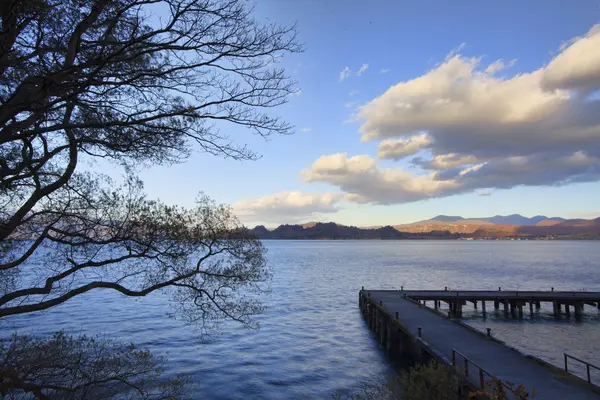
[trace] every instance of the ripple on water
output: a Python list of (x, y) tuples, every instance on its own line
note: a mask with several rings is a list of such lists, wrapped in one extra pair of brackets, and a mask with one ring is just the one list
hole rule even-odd
[[(548, 242), (368, 241), (268, 241), (269, 261), (274, 273), (272, 294), (265, 299), (268, 311), (258, 318), (263, 328), (255, 331), (246, 331), (233, 324), (225, 323), (223, 335), (201, 341), (197, 330), (167, 317), (168, 297), (156, 296), (134, 300), (106, 291), (81, 296), (48, 312), (16, 317), (4, 322), (0, 336), (6, 336), (15, 330), (44, 336), (60, 329), (73, 333), (100, 334), (136, 344), (168, 357), (167, 376), (186, 375), (197, 385), (195, 395), (215, 399), (283, 399), (330, 398), (334, 391), (346, 393), (378, 381), (380, 376), (391, 371), (379, 347), (363, 322), (357, 307), (357, 292), (362, 287), (388, 289), (410, 288), (419, 289), (439, 289), (445, 286), (462, 289), (513, 289), (546, 290), (550, 288), (600, 290), (600, 242)], [(470, 311), (465, 313), (466, 322), (479, 329), (491, 327), (494, 335), (527, 353), (535, 355), (561, 366), (563, 351), (600, 364), (600, 350), (597, 346), (600, 318), (597, 310), (587, 307), (583, 323), (576, 323), (573, 318), (556, 321), (545, 307), (532, 319), (516, 320), (505, 320), (502, 312), (494, 313), (488, 306), (489, 317), (483, 322), (480, 312)]]

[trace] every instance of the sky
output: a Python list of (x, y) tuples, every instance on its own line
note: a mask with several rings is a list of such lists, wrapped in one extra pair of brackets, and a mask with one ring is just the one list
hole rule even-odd
[(306, 51), (286, 56), (279, 63), (298, 84), (298, 90), (283, 107), (272, 111), (295, 126), (295, 135), (260, 138), (241, 130), (227, 131), (238, 144), (246, 144), (261, 156), (259, 160), (239, 162), (196, 152), (183, 164), (153, 167), (140, 172), (149, 196), (173, 204), (191, 206), (199, 191), (230, 205), (247, 225), (329, 221), (360, 226), (404, 223), (427, 219), (439, 214), (473, 217), (514, 214), (590, 218), (600, 216), (600, 62), (600, 0), (557, 1), (547, 0), (482, 2), (478, 1), (380, 1), (258, 0), (253, 14), (258, 21), (296, 24)]

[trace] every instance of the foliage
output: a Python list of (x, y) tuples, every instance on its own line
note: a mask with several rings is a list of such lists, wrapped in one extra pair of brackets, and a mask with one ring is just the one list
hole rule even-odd
[(406, 400), (450, 400), (459, 399), (458, 382), (451, 369), (433, 361), (428, 364), (420, 365), (411, 368), (408, 373), (403, 375), (401, 379), (401, 385), (403, 389), (403, 394), (402, 398)]
[(14, 399), (35, 397), (41, 399), (59, 398), (66, 399), (86, 398), (103, 399), (112, 399), (118, 394), (120, 398), (165, 399), (182, 398), (186, 382), (180, 378), (160, 381), (164, 359), (153, 356), (149, 351), (137, 350), (134, 345), (126, 345), (103, 339), (91, 338), (85, 336), (73, 337), (60, 332), (50, 338), (40, 339), (24, 336), (13, 336), (11, 340), (0, 342), (0, 395)]
[[(488, 391), (480, 390), (469, 394), (469, 400), (506, 400), (510, 399), (521, 400), (525, 400), (529, 399), (529, 394), (524, 386), (520, 385), (515, 388), (514, 384), (506, 382), (496, 378), (494, 378), (485, 383)], [(535, 393), (533, 395), (535, 398)]]
[[(105, 288), (134, 298), (165, 290), (170, 293), (175, 314), (208, 330), (225, 316), (253, 328), (251, 316), (263, 310), (256, 294), (267, 292), (270, 277), (263, 245), (240, 224), (229, 208), (200, 195), (194, 208), (173, 207), (147, 198), (135, 173), (138, 168), (184, 161), (194, 148), (213, 155), (248, 161), (257, 157), (250, 149), (240, 145), (219, 130), (240, 127), (260, 136), (291, 133), (291, 126), (270, 113), (272, 109), (286, 102), (295, 85), (276, 64), (283, 55), (302, 50), (296, 41), (296, 28), (256, 22), (244, 0), (5, 0), (0, 3), (0, 201), (0, 320), (15, 315), (46, 310), (85, 293)], [(15, 338), (5, 362), (37, 362), (27, 346), (42, 350), (47, 346), (64, 349), (67, 342), (81, 355), (88, 340), (60, 336), (50, 339)], [(95, 171), (98, 160), (124, 169), (125, 178), (121, 186)], [(16, 385), (22, 375), (14, 375), (18, 364), (3, 364), (0, 385)], [(39, 386), (42, 376), (52, 381), (58, 375), (46, 372), (46, 363), (33, 368), (44, 372), (22, 382)], [(106, 349), (126, 355), (113, 344)], [(141, 353), (132, 353), (143, 366)]]

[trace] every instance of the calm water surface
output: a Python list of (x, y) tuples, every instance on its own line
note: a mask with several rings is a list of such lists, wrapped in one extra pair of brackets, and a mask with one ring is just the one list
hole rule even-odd
[[(189, 374), (198, 385), (195, 396), (218, 399), (269, 399), (330, 398), (333, 391), (351, 391), (372, 382), (380, 375), (390, 372), (390, 368), (359, 314), (357, 300), (359, 287), (390, 289), (439, 289), (445, 286), (455, 289), (496, 289), (500, 286), (507, 290), (600, 290), (600, 241), (516, 241), (267, 241), (269, 262), (274, 272), (273, 291), (265, 300), (269, 310), (259, 317), (261, 329), (248, 331), (227, 323), (220, 336), (208, 342), (199, 340), (197, 331), (165, 316), (168, 309), (165, 298), (158, 296), (135, 300), (108, 291), (82, 296), (49, 312), (6, 319), (1, 327), (4, 336), (9, 332), (45, 334), (61, 329), (71, 333), (101, 334), (146, 347), (168, 357), (168, 374)], [(507, 320), (492, 312), (484, 322), (476, 311), (466, 307), (465, 320), (477, 328), (491, 327), (495, 335), (527, 353), (561, 365), (564, 350), (600, 365), (600, 313), (594, 308), (586, 306), (584, 321), (575, 322), (573, 317), (554, 320), (549, 309), (542, 309), (535, 319), (528, 318), (528, 309), (524, 320)]]

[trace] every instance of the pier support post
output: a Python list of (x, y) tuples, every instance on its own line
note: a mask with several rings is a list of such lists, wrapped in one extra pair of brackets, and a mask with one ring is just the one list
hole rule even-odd
[(533, 318), (534, 314), (533, 306), (533, 302), (531, 302), (533, 301), (529, 302), (530, 313), (530, 317)]
[(520, 302), (517, 307), (518, 307), (518, 314), (519, 318), (523, 318), (523, 306)]
[(485, 316), (486, 310), (486, 302), (484, 301), (481, 302), (482, 310), (482, 311)]
[(494, 309), (498, 310), (500, 307), (499, 303), (501, 303), (497, 300), (495, 300), (494, 303)]
[(514, 316), (516, 313), (516, 306), (515, 302), (511, 301), (510, 304), (510, 312), (511, 316)]
[(454, 304), (454, 315), (457, 317), (461, 317), (462, 315), (462, 301), (458, 299), (457, 299)]
[(505, 299), (504, 302), (504, 312), (505, 316), (508, 316), (509, 312), (509, 304), (507, 299)]
[(583, 302), (578, 302), (574, 304), (574, 309), (576, 318), (578, 319), (582, 317), (583, 309)]
[(558, 317), (560, 314), (560, 302), (559, 304), (557, 300), (554, 300), (553, 303), (553, 313), (555, 317)]
[(536, 301), (535, 304), (537, 310), (539, 310), (541, 307), (540, 301)]
[(570, 308), (569, 304), (566, 303), (564, 304), (565, 308), (565, 312), (567, 316), (570, 316)]
[(439, 309), (439, 304), (438, 300), (434, 300), (434, 309), (437, 310)]
[(474, 309), (477, 309), (477, 300), (475, 300), (473, 301), (474, 307)]

